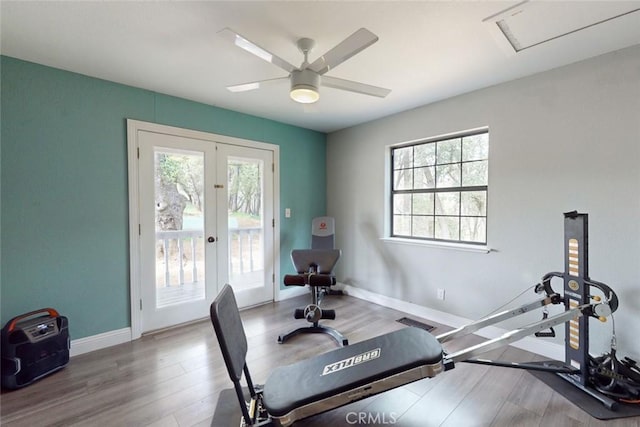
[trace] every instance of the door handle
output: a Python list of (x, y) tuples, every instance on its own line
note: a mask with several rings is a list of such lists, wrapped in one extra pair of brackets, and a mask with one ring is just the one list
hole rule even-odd
[(212, 236), (209, 236), (207, 240), (208, 240), (209, 243), (214, 243), (216, 240), (216, 238)]

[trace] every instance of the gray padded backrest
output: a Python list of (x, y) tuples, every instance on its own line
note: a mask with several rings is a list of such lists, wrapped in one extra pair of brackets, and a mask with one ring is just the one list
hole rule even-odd
[(234, 294), (230, 285), (226, 284), (223, 288), (210, 307), (210, 313), (211, 319), (223, 356), (230, 378), (234, 383), (240, 381), (246, 361), (247, 347), (248, 349), (247, 341)]
[(312, 226), (311, 249), (334, 249), (335, 245), (335, 221), (333, 217), (324, 216), (326, 217), (317, 217), (312, 220)]
[(308, 272), (311, 266), (317, 266), (317, 273), (324, 274), (330, 274), (341, 255), (341, 251), (334, 249), (296, 249), (291, 252), (291, 258), (295, 268), (298, 273), (303, 273)]

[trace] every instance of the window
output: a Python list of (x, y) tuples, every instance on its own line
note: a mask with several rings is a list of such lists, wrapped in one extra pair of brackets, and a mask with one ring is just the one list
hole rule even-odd
[(391, 218), (391, 236), (405, 238), (481, 244), (487, 244), (488, 160), (489, 136), (488, 131), (484, 130), (428, 141), (424, 141), (391, 148)]

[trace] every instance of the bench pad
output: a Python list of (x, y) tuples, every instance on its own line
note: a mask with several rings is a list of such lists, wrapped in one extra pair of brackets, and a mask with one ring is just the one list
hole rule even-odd
[(288, 425), (299, 419), (314, 415), (413, 381), (426, 377), (431, 377), (442, 371), (442, 347), (435, 337), (428, 332), (418, 328), (409, 327), (344, 347), (286, 366), (276, 368), (271, 374), (264, 385), (263, 402), (269, 414), (283, 425)]

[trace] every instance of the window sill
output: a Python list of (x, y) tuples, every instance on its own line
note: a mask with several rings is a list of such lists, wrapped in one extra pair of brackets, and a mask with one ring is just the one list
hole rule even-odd
[(484, 253), (488, 253), (494, 251), (494, 250), (485, 245), (473, 245), (469, 244), (448, 242), (419, 240), (391, 237), (384, 238), (381, 238), (382, 241), (388, 243), (428, 247), (451, 250), (455, 250), (467, 252)]

